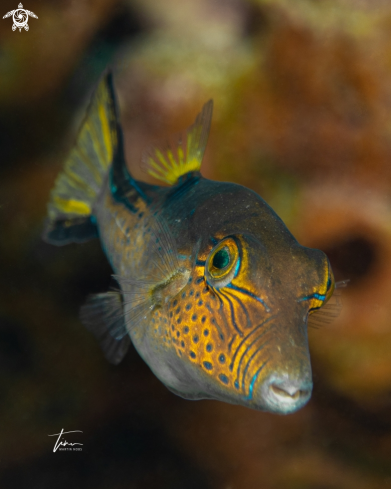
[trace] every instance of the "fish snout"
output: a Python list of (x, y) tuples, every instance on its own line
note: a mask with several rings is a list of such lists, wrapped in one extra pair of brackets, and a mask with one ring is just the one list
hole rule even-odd
[(286, 375), (277, 376), (273, 375), (261, 386), (260, 393), (263, 403), (266, 404), (268, 410), (280, 414), (289, 414), (299, 409), (307, 403), (311, 396), (313, 385), (312, 380), (310, 375), (299, 378)]

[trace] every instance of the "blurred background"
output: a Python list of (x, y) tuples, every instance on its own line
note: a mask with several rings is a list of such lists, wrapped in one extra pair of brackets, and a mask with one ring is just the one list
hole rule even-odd
[[(0, 487), (4, 489), (34, 488), (187, 489), (370, 489), (391, 487), (391, 3), (385, 0), (124, 0), (25, 0), (24, 6), (39, 17), (29, 19), (29, 31), (12, 31), (12, 18), (0, 19)], [(341, 316), (333, 324), (309, 331), (314, 377), (314, 395), (308, 405), (298, 413), (284, 417), (212, 401), (189, 402), (173, 395), (155, 378), (133, 348), (118, 368), (106, 363), (94, 338), (80, 324), (77, 312), (88, 294), (108, 290), (111, 270), (97, 241), (58, 248), (44, 243), (40, 238), (50, 189), (74, 141), (92, 91), (107, 64), (114, 70), (130, 171), (138, 178), (148, 180), (140, 168), (142, 150), (152, 141), (188, 127), (205, 101), (213, 97), (216, 108), (202, 174), (209, 178), (238, 182), (255, 190), (275, 209), (301, 244), (322, 249), (328, 254), (337, 280), (350, 279)], [(83, 442), (83, 452), (53, 452), (54, 438), (47, 436), (63, 429), (84, 432), (66, 440)], [(1, 16), (17, 8), (17, 0), (1, 0)]]

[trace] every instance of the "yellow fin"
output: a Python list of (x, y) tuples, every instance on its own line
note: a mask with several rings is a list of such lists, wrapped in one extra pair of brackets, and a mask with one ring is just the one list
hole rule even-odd
[(111, 74), (109, 73), (102, 78), (96, 90), (77, 138), (76, 144), (71, 151), (65, 163), (64, 168), (57, 178), (48, 206), (49, 220), (55, 220), (61, 218), (72, 218), (90, 214), (93, 204), (99, 193), (105, 176), (113, 160), (118, 140), (115, 104)]
[(118, 133), (119, 129), (112, 76), (109, 71), (102, 78), (93, 96), (74, 146), (65, 162), (63, 170), (57, 178), (48, 203), (48, 217), (44, 231), (43, 238), (51, 242), (60, 243), (81, 240), (83, 236), (82, 222), (85, 222), (85, 238), (94, 235), (90, 218), (94, 204), (99, 195), (107, 173), (118, 151), (119, 139)]
[(161, 181), (173, 185), (182, 176), (187, 173), (193, 171), (197, 171), (200, 169), (208, 138), (209, 134), (213, 109), (213, 101), (209, 100), (203, 107), (201, 112), (197, 116), (193, 125), (189, 127), (186, 133), (185, 142), (180, 137), (174, 150), (167, 145), (166, 147), (158, 146), (151, 147), (143, 156), (144, 167), (149, 174)]

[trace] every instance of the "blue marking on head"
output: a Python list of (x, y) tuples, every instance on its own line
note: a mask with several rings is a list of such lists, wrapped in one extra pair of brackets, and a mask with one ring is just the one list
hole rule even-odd
[(235, 329), (240, 336), (243, 336), (243, 332), (238, 328), (236, 321), (235, 315), (235, 311), (232, 303), (229, 297), (226, 296), (222, 290), (220, 290), (220, 294), (224, 296), (228, 302), (230, 308), (232, 323)]
[[(268, 342), (265, 342), (253, 353), (247, 363), (245, 368), (243, 372), (242, 383), (242, 388), (244, 392), (244, 390), (245, 378), (251, 362), (258, 353), (265, 347)], [(237, 374), (239, 378), (239, 370)]]
[(237, 380), (235, 380), (234, 385), (236, 389), (239, 389), (239, 384)]
[(224, 384), (228, 384), (229, 382), (229, 380), (227, 376), (223, 374), (221, 374), (220, 373), (219, 378)]
[[(262, 322), (253, 329), (247, 336), (243, 338), (241, 342), (236, 349), (235, 353), (232, 359), (230, 366), (230, 370), (232, 371), (235, 360), (241, 348), (249, 338), (251, 336), (263, 326), (270, 321), (276, 317), (277, 316), (271, 316)], [(235, 335), (234, 335), (229, 346), (229, 352), (232, 343), (235, 337)], [(270, 326), (269, 328), (263, 334), (268, 332), (270, 330)], [(245, 351), (246, 353), (247, 351), (247, 347)]]
[(253, 396), (253, 391), (254, 385), (257, 379), (259, 374), (267, 363), (267, 361), (265, 361), (258, 370), (253, 377), (250, 384), (249, 389), (249, 395), (244, 399), (249, 400), (251, 400)]
[(226, 286), (235, 290), (251, 297), (262, 304), (267, 312), (270, 312), (270, 309), (262, 299), (254, 294), (252, 292), (240, 287), (237, 287), (231, 283)]
[(240, 268), (241, 260), (239, 256), (235, 267), (234, 278), (236, 278), (238, 274)]
[(326, 295), (323, 295), (315, 293), (314, 294), (307, 296), (298, 300), (297, 301), (297, 302), (301, 302), (315, 298), (315, 299), (319, 300), (324, 301), (326, 297)]
[[(239, 375), (244, 358), (247, 353), (252, 347), (255, 343), (259, 341), (262, 337), (270, 331), (271, 327), (269, 327), (258, 336), (249, 344), (248, 344), (239, 361), (239, 362), (237, 370), (237, 377), (239, 377)], [(246, 373), (250, 362), (254, 355), (254, 353), (249, 360), (246, 367), (245, 373)], [(261, 345), (261, 349), (267, 344), (267, 342), (262, 344), (264, 345), (262, 347)], [(258, 348), (256, 352), (260, 351)], [(243, 376), (243, 380), (244, 382), (244, 378)]]

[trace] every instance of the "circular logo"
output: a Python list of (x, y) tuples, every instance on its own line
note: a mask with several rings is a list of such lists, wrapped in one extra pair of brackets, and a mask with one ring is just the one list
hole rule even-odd
[(14, 11), (13, 16), (13, 23), (14, 21), (13, 30), (17, 28), (21, 29), (22, 28), (26, 28), (24, 29), (28, 30), (28, 13), (23, 9), (18, 9)]

